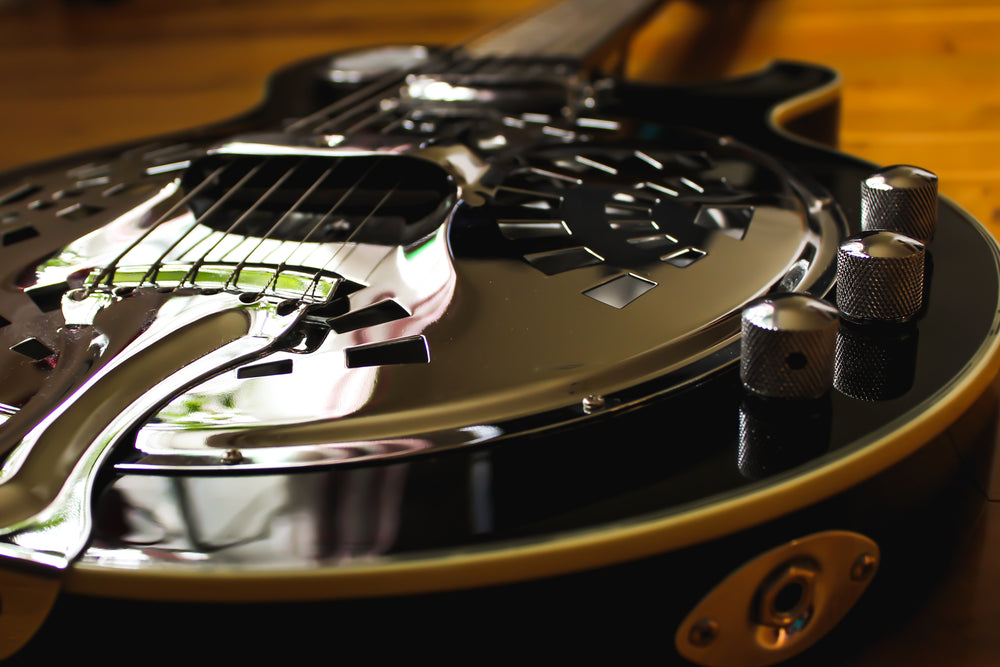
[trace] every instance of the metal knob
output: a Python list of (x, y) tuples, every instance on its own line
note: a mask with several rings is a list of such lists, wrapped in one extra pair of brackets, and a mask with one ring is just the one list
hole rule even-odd
[(923, 304), (926, 250), (922, 243), (901, 234), (883, 231), (879, 232), (866, 232), (846, 240), (839, 246), (837, 268), (837, 305), (844, 317), (855, 322), (902, 322), (911, 319), (921, 308)]
[(929, 241), (934, 235), (937, 217), (938, 179), (934, 172), (908, 165), (898, 165), (883, 169), (867, 178), (861, 185), (861, 223), (863, 231), (894, 231), (924, 242)]
[(741, 475), (748, 479), (759, 480), (785, 471), (802, 464), (826, 452), (829, 448), (831, 427), (831, 401), (829, 396), (812, 400), (800, 400), (793, 402), (762, 399), (750, 395), (745, 396), (739, 407), (739, 438), (737, 452), (737, 466)]
[(741, 380), (748, 390), (763, 397), (794, 399), (810, 399), (822, 397), (833, 383), (834, 351), (839, 322), (837, 310), (827, 302), (802, 294), (784, 294), (758, 300), (746, 307), (742, 314)]
[(870, 402), (888, 400), (900, 397), (912, 388), (915, 376), (918, 336), (916, 326), (871, 327), (859, 326), (843, 323), (838, 334), (835, 357), (834, 387), (844, 394), (858, 400)]

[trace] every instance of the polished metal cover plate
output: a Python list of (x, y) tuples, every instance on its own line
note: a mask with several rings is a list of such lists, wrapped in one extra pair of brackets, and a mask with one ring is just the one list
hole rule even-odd
[[(116, 161), (88, 167), (101, 182), (76, 194), (74, 209), (26, 205), (83, 183), (79, 174), (45, 174), (36, 181), (38, 192), (7, 207), (39, 228), (113, 206), (115, 219), (36, 267), (31, 293), (81, 281), (114, 302), (140, 290), (185, 288), (236, 293), (267, 308), (306, 308), (301, 324), (264, 358), (216, 373), (176, 395), (135, 431), (134, 451), (119, 462), (120, 469), (275, 469), (387, 458), (502, 438), (583, 419), (676, 389), (737, 359), (740, 308), (772, 290), (826, 293), (833, 279), (832, 260), (845, 226), (840, 211), (825, 194), (766, 156), (732, 140), (643, 122), (602, 117), (557, 117), (540, 113), (460, 118), (426, 112), (421, 123), (435, 127), (432, 141), (421, 124), (400, 123), (384, 134), (360, 136), (284, 134), (125, 155)], [(23, 402), (10, 385), (0, 395), (10, 414)], [(16, 378), (23, 355), (10, 354), (0, 371)], [(15, 350), (20, 332), (0, 329), (5, 345)], [(601, 411), (581, 407), (587, 396), (602, 396)], [(463, 123), (462, 141), (449, 139), (448, 124)], [(57, 305), (46, 314), (57, 328), (61, 314)]]

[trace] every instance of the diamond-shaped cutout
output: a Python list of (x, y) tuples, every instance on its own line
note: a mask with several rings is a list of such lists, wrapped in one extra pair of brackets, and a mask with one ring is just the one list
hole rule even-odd
[(27, 225), (7, 232), (3, 232), (0, 242), (3, 246), (7, 246), (22, 242), (39, 236), (39, 232), (31, 225)]
[(691, 247), (687, 247), (675, 252), (660, 257), (660, 261), (670, 264), (679, 268), (685, 268), (705, 257), (707, 252), (698, 248)]
[(618, 309), (623, 308), (656, 286), (655, 282), (633, 274), (624, 274), (598, 285), (583, 292), (586, 296)]
[(32, 184), (24, 184), (11, 191), (0, 194), (0, 206), (17, 202), (27, 198), (41, 190), (40, 186)]
[(750, 206), (732, 205), (728, 206), (702, 206), (693, 222), (697, 226), (719, 232), (737, 240), (743, 240), (753, 218), (754, 208)]
[(525, 259), (536, 268), (548, 275), (554, 275), (572, 270), (602, 263), (603, 258), (585, 246), (574, 247), (525, 255)]
[(10, 350), (36, 361), (44, 359), (54, 354), (54, 351), (37, 338), (28, 338), (10, 347)]

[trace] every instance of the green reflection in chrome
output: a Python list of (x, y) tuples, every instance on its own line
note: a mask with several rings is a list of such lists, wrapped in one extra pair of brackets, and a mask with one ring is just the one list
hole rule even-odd
[[(263, 292), (285, 298), (296, 298), (319, 302), (326, 301), (342, 279), (337, 275), (290, 270), (283, 270), (276, 274), (276, 266), (240, 266), (236, 264), (203, 264), (199, 266), (178, 263), (165, 264), (154, 270), (147, 266), (117, 268), (109, 284), (117, 288), (150, 285), (168, 288), (188, 286), (210, 289), (222, 289), (252, 293)], [(100, 273), (95, 272), (90, 279), (91, 286), (95, 286)]]

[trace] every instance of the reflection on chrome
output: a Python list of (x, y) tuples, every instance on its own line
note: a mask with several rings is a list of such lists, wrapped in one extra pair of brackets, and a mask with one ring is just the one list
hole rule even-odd
[(448, 257), (445, 233), (441, 230), (423, 243), (411, 249), (358, 246), (347, 250), (343, 264), (337, 265), (338, 273), (355, 282), (371, 283), (374, 287), (351, 296), (350, 312), (387, 299), (395, 301), (410, 313), (409, 317), (339, 335), (328, 335), (321, 346), (304, 357), (293, 352), (279, 352), (268, 357), (273, 360), (286, 359), (292, 361), (295, 372), (291, 374), (239, 380), (235, 369), (213, 378), (201, 386), (174, 399), (157, 414), (156, 421), (148, 430), (210, 426), (234, 426), (301, 422), (319, 417), (336, 418), (355, 413), (370, 401), (378, 373), (378, 367), (348, 368), (343, 363), (344, 349), (359, 345), (398, 339), (422, 333), (442, 315), (449, 304), (455, 288), (455, 272)]
[[(579, 395), (609, 395), (647, 381), (655, 394), (716, 369), (733, 358), (719, 353), (737, 338), (740, 305), (774, 288), (824, 292), (832, 277), (828, 265), (844, 228), (837, 209), (772, 161), (733, 142), (723, 144), (653, 126), (591, 120), (580, 126), (547, 116), (524, 114), (482, 128), (484, 140), (504, 136), (506, 145), (524, 145), (521, 157), (510, 164), (443, 141), (420, 149), (396, 137), (382, 138), (383, 148), (362, 145), (324, 148), (308, 138), (284, 138), (269, 161), (301, 155), (367, 160), (373, 150), (392, 150), (420, 157), (395, 164), (404, 181), (432, 161), (453, 177), (463, 197), (442, 227), (416, 244), (389, 245), (328, 241), (307, 252), (307, 243), (271, 238), (256, 244), (206, 228), (178, 260), (246, 254), (263, 262), (282, 261), (332, 270), (356, 287), (328, 323), (336, 331), (317, 334), (308, 348), (273, 351), (264, 370), (233, 368), (171, 399), (135, 437), (136, 455), (120, 464), (122, 470), (155, 470), (173, 466), (223, 470), (315, 465), (393, 457), (481, 441), (464, 430), (471, 424), (487, 425), (497, 439), (517, 433), (516, 421), (534, 415), (548, 426), (579, 418)], [(563, 122), (576, 144), (545, 130)], [(419, 335), (419, 355), (403, 346)], [(367, 353), (363, 365), (351, 361), (362, 349)], [(615, 149), (600, 143), (614, 134)], [(213, 149), (220, 160), (229, 147)], [(609, 284), (624, 288), (607, 295)]]

